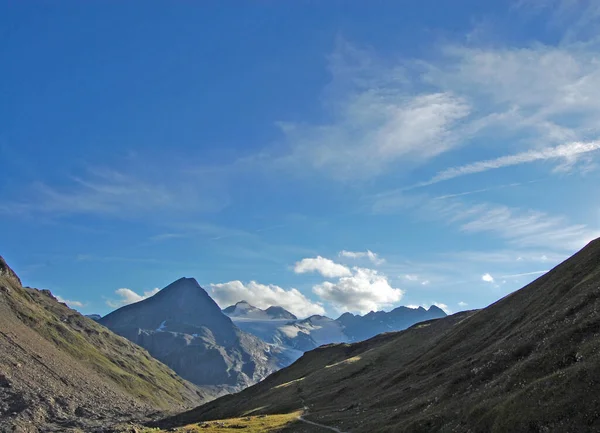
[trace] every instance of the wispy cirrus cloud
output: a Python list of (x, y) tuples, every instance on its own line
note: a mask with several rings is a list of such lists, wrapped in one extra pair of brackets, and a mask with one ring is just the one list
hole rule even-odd
[[(467, 202), (457, 197), (450, 197), (444, 200), (432, 198), (424, 194), (410, 195), (403, 191), (393, 191), (388, 193), (379, 194), (372, 197), (371, 211), (376, 214), (388, 214), (410, 212), (420, 219), (441, 222), (448, 225), (457, 227), (462, 233), (492, 235), (504, 240), (512, 247), (531, 249), (543, 249), (552, 253), (568, 251), (573, 252), (582, 247), (590, 241), (600, 236), (600, 228), (591, 227), (586, 224), (572, 224), (565, 215), (553, 215), (545, 212), (486, 202)], [(540, 253), (539, 258), (545, 254)]]
[(352, 251), (342, 250), (338, 255), (345, 258), (356, 259), (368, 258), (373, 264), (378, 265), (385, 263), (385, 259), (381, 258), (378, 254), (371, 251), (370, 250), (357, 252)]
[[(548, 148), (537, 150), (532, 150), (502, 157), (472, 163), (443, 170), (428, 181), (417, 184), (415, 187), (419, 187), (426, 186), (458, 177), (512, 166), (540, 161), (562, 159), (568, 164), (574, 163), (578, 157), (584, 154), (596, 151), (600, 149), (600, 141), (585, 142), (574, 142)], [(487, 191), (485, 190), (480, 190), (475, 192)]]
[(534, 271), (522, 273), (505, 275), (500, 276), (499, 278), (517, 278), (525, 276), (540, 275), (547, 273), (550, 270), (542, 270), (540, 271)]
[(340, 40), (330, 59), (331, 82), (323, 98), (331, 120), (326, 123), (280, 123), (291, 152), (287, 157), (302, 162), (303, 169), (309, 166), (342, 180), (382, 177), (393, 167), (401, 166), (410, 169), (424, 164), (444, 153), (475, 145), (488, 149), (487, 153), (505, 155), (445, 169), (420, 187), (463, 175), (479, 173), (498, 168), (550, 160), (559, 161), (563, 169), (573, 169), (577, 161), (598, 149), (600, 130), (596, 120), (600, 112), (600, 75), (597, 40), (573, 41), (556, 46), (537, 43), (523, 46), (489, 46), (472, 41), (469, 45), (448, 43), (443, 45), (438, 54), (426, 60), (405, 58), (384, 62), (373, 52)]
[(418, 90), (410, 83), (404, 70), (405, 64), (391, 64), (380, 59), (371, 51), (359, 48), (339, 38), (335, 51), (330, 57), (329, 69), (333, 79), (324, 94), (324, 107), (329, 113), (330, 121), (321, 123), (279, 122), (290, 152), (283, 160), (293, 161), (305, 170), (307, 165), (340, 180), (365, 179), (379, 176), (398, 163), (420, 164), (460, 144), (460, 136), (455, 131), (470, 113), (470, 106), (466, 99), (453, 93), (442, 90), (428, 91)]
[(137, 168), (141, 163), (124, 169), (89, 167), (80, 175), (68, 177), (60, 186), (39, 181), (29, 186), (18, 199), (0, 205), (0, 213), (16, 215), (26, 215), (35, 214), (63, 216), (68, 215), (95, 215), (122, 218), (151, 218), (155, 215), (201, 213), (218, 211), (228, 204), (228, 198), (219, 182), (204, 183), (199, 173), (179, 169), (173, 171), (174, 175), (167, 177), (159, 177), (155, 174), (161, 167), (156, 166), (156, 172), (150, 167)]

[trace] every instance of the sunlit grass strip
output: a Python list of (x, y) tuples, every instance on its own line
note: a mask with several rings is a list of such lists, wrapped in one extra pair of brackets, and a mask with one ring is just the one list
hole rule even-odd
[(360, 356), (354, 356), (356, 357), (349, 358), (345, 360), (332, 364), (326, 366), (325, 368), (330, 368), (341, 365), (354, 363), (355, 362), (359, 361), (361, 358)]
[[(240, 430), (246, 433), (269, 433), (278, 431), (282, 428), (291, 423), (296, 422), (298, 418), (302, 413), (300, 410), (289, 414), (267, 415), (263, 415), (202, 422), (178, 428), (176, 431), (180, 432), (191, 433), (201, 432), (208, 433), (230, 433), (233, 431)], [(143, 433), (162, 433), (167, 431), (152, 429), (146, 429)]]
[(303, 377), (289, 382), (287, 382), (276, 386), (272, 389), (277, 389), (287, 387), (295, 383), (297, 383), (305, 379)]

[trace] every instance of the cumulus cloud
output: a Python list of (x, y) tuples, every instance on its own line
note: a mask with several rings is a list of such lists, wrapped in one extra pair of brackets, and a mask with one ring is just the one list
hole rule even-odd
[(121, 298), (117, 300), (106, 300), (106, 304), (113, 308), (117, 308), (126, 305), (138, 302), (148, 298), (154, 295), (160, 291), (160, 289), (156, 288), (152, 290), (143, 292), (141, 295), (128, 288), (120, 288), (114, 292)]
[(369, 250), (362, 252), (357, 252), (342, 250), (338, 256), (347, 258), (356, 259), (368, 258), (373, 264), (378, 265), (385, 263), (385, 259), (382, 258), (377, 254)]
[(266, 285), (251, 281), (245, 284), (240, 281), (232, 281), (225, 283), (211, 284), (211, 295), (219, 305), (223, 308), (236, 303), (239, 301), (244, 300), (257, 307), (263, 309), (273, 306), (280, 306), (291, 312), (299, 317), (306, 317), (315, 314), (323, 315), (325, 312), (323, 306), (310, 300), (299, 291), (294, 288), (287, 290), (272, 284)]
[(443, 303), (433, 302), (432, 305), (434, 305), (441, 309), (447, 314), (452, 314), (452, 312), (447, 305)]
[(80, 308), (85, 306), (84, 305), (83, 303), (79, 301), (69, 300), (65, 299), (60, 296), (57, 295), (56, 298), (58, 301), (67, 304), (70, 308), (76, 307)]
[(494, 278), (488, 273), (482, 275), (481, 279), (485, 282), (492, 283), (494, 282)]
[(327, 278), (335, 278), (339, 277), (350, 276), (351, 272), (349, 268), (343, 265), (336, 263), (329, 259), (319, 256), (315, 258), (305, 258), (295, 264), (294, 271), (295, 273), (300, 274), (313, 272), (317, 272)]
[(313, 287), (313, 292), (321, 298), (331, 303), (334, 307), (340, 311), (357, 311), (363, 314), (383, 308), (391, 306), (401, 300), (404, 294), (403, 290), (391, 287), (388, 278), (374, 270), (354, 267), (352, 275), (341, 277), (336, 283), (328, 282), (324, 282)]
[(459, 303), (458, 301), (458, 306), (462, 308), (466, 307), (469, 305), (465, 302), (461, 301)]

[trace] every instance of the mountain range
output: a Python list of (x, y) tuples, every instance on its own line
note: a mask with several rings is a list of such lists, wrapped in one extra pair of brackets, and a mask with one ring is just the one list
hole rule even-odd
[(442, 318), (419, 323), (401, 332), (382, 334), (360, 343), (323, 346), (306, 353), (292, 365), (273, 374), (263, 381), (237, 394), (226, 396), (157, 424), (163, 428), (226, 419), (238, 417), (272, 417), (278, 414), (300, 414), (291, 417), (285, 432), (315, 431), (388, 432), (600, 432), (600, 266), (600, 238), (569, 259), (528, 285), (481, 310), (466, 311)]
[(402, 330), (418, 322), (447, 316), (445, 312), (436, 306), (432, 306), (428, 309), (421, 307), (417, 308), (399, 307), (389, 312), (380, 311), (376, 312), (371, 312), (363, 316), (345, 313), (335, 320), (325, 316), (314, 315), (300, 321), (292, 314), (283, 308), (270, 306), (265, 311), (251, 305), (245, 301), (241, 301), (236, 304), (226, 308), (222, 311), (228, 315), (239, 328), (258, 337), (267, 342), (288, 350), (288, 355), (295, 360), (305, 352), (325, 344), (355, 342), (367, 339), (381, 333)]

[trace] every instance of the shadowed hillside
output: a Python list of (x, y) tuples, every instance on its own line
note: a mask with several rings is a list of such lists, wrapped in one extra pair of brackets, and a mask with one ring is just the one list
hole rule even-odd
[(595, 240), (574, 256), (522, 289), (481, 310), (461, 313), (415, 325), (405, 331), (381, 335), (357, 344), (344, 344), (322, 347), (307, 353), (293, 365), (272, 375), (264, 381), (238, 394), (224, 397), (188, 412), (164, 421), (163, 426), (182, 425), (205, 420), (222, 419), (249, 414), (276, 414), (304, 410), (306, 419), (351, 432), (595, 432), (600, 431), (600, 280), (600, 240)]
[(144, 350), (56, 300), (49, 291), (23, 288), (17, 277), (0, 256), (0, 431), (68, 431), (75, 428), (92, 431), (127, 420), (140, 419), (159, 409), (173, 411), (196, 405), (205, 400), (203, 391), (178, 377), (172, 370), (154, 359)]

